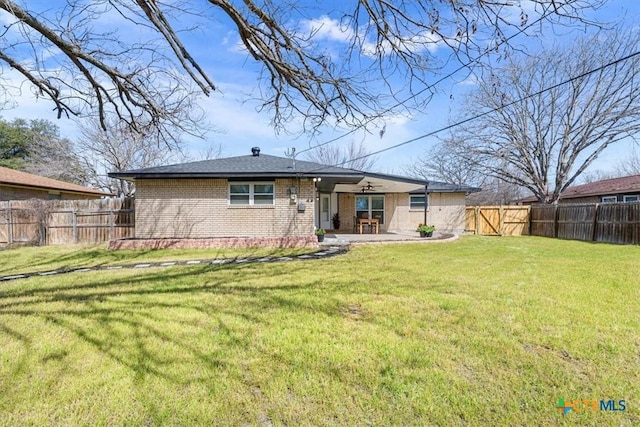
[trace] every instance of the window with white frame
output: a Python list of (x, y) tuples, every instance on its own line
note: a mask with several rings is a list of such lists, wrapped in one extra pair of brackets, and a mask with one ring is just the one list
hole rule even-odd
[(636, 202), (640, 201), (640, 195), (624, 195), (623, 197), (623, 201), (626, 202)]
[(384, 195), (367, 195), (365, 196), (356, 196), (356, 216), (359, 218), (377, 218), (380, 224), (384, 224)]
[[(410, 210), (424, 210), (425, 208), (425, 195), (410, 195)], [(426, 198), (427, 202), (426, 206), (428, 209), (429, 202), (428, 197)]]
[(617, 196), (602, 196), (601, 201), (603, 203), (613, 203), (617, 202)]
[(274, 205), (275, 198), (274, 183), (270, 182), (231, 182), (229, 185), (229, 205)]

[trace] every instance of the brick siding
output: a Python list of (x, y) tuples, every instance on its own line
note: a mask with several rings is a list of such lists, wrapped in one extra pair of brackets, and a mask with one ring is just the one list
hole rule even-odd
[[(300, 237), (313, 236), (313, 215), (314, 191), (313, 183), (308, 179), (275, 179), (275, 204), (267, 206), (251, 206), (229, 205), (228, 200), (229, 184), (227, 179), (139, 179), (136, 183), (136, 238), (184, 238), (237, 237)], [(294, 202), (290, 197), (289, 190), (290, 186), (296, 186), (298, 199)], [(306, 209), (303, 213), (298, 211), (298, 203), (306, 203)]]

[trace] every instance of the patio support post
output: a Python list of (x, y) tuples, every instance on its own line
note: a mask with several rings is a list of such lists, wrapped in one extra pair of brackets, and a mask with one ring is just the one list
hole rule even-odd
[(313, 177), (314, 189), (314, 199), (313, 203), (315, 216), (317, 218), (313, 221), (316, 222), (317, 226), (314, 223), (314, 229), (321, 228), (321, 217), (320, 194), (318, 188), (318, 184), (321, 180), (321, 177)]
[(426, 225), (427, 225), (427, 221), (428, 195), (428, 190), (429, 182), (427, 181), (424, 188), (424, 198), (425, 196), (424, 203), (424, 220), (423, 224)]

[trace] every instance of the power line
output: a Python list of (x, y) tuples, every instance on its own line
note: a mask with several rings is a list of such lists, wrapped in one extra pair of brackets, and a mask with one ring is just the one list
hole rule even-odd
[(587, 76), (632, 58), (636, 56), (640, 55), (640, 50), (610, 62), (606, 64), (588, 71), (536, 92), (522, 97), (518, 99), (476, 115), (419, 136), (380, 150), (355, 158), (332, 165), (328, 165), (311, 171), (310, 173), (320, 171), (329, 167), (341, 166), (347, 163), (359, 160), (388, 151), (395, 149), (400, 147), (437, 134), (450, 129), (467, 123), (526, 100), (572, 82), (576, 80)]
[[(403, 105), (413, 99), (434, 88), (439, 84), (466, 68), (491, 52), (491, 48), (487, 50), (469, 61), (463, 64), (450, 73), (403, 100), (398, 102), (379, 113), (367, 119), (361, 124), (341, 135), (324, 142), (302, 150), (298, 151), (296, 155), (310, 151), (324, 146), (344, 138), (354, 133), (373, 121), (382, 117), (386, 114)], [(546, 19), (551, 14), (544, 14), (539, 18), (526, 26), (520, 29), (515, 33), (499, 42), (496, 46), (496, 48), (508, 43), (512, 39), (527, 31), (528, 29)]]

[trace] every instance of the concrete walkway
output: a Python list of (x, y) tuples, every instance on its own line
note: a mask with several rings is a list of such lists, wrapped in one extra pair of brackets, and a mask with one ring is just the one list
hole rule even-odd
[(31, 272), (2, 276), (0, 276), (0, 282), (38, 276), (48, 276), (71, 273), (80, 273), (94, 271), (132, 269), (142, 269), (156, 267), (189, 266), (204, 265), (232, 265), (258, 263), (263, 263), (284, 262), (298, 260), (310, 260), (327, 258), (348, 252), (348, 245), (323, 245), (320, 250), (310, 253), (292, 256), (276, 257), (234, 258), (199, 259), (193, 260), (153, 262), (132, 264), (100, 266), (70, 268), (46, 271)]
[(368, 244), (408, 243), (434, 243), (449, 242), (457, 240), (460, 236), (450, 233), (434, 233), (433, 237), (427, 238), (422, 238), (415, 232), (386, 232), (378, 234), (365, 233), (361, 234), (354, 234), (336, 233), (328, 232), (325, 236), (324, 242), (320, 243), (321, 246), (336, 247), (348, 247), (349, 245)]
[(436, 233), (430, 238), (421, 238), (414, 232), (386, 232), (378, 234), (341, 234), (329, 232), (325, 236), (324, 242), (320, 243), (320, 250), (311, 253), (287, 257), (236, 258), (201, 259), (181, 261), (170, 261), (117, 265), (68, 268), (55, 270), (30, 272), (0, 276), (0, 282), (38, 276), (47, 276), (71, 273), (79, 273), (93, 271), (129, 269), (140, 269), (156, 267), (189, 266), (202, 265), (214, 265), (283, 262), (297, 260), (309, 260), (327, 258), (348, 252), (349, 245), (369, 244), (414, 243), (425, 243), (423, 244), (450, 242), (458, 239), (458, 235), (445, 233)]

